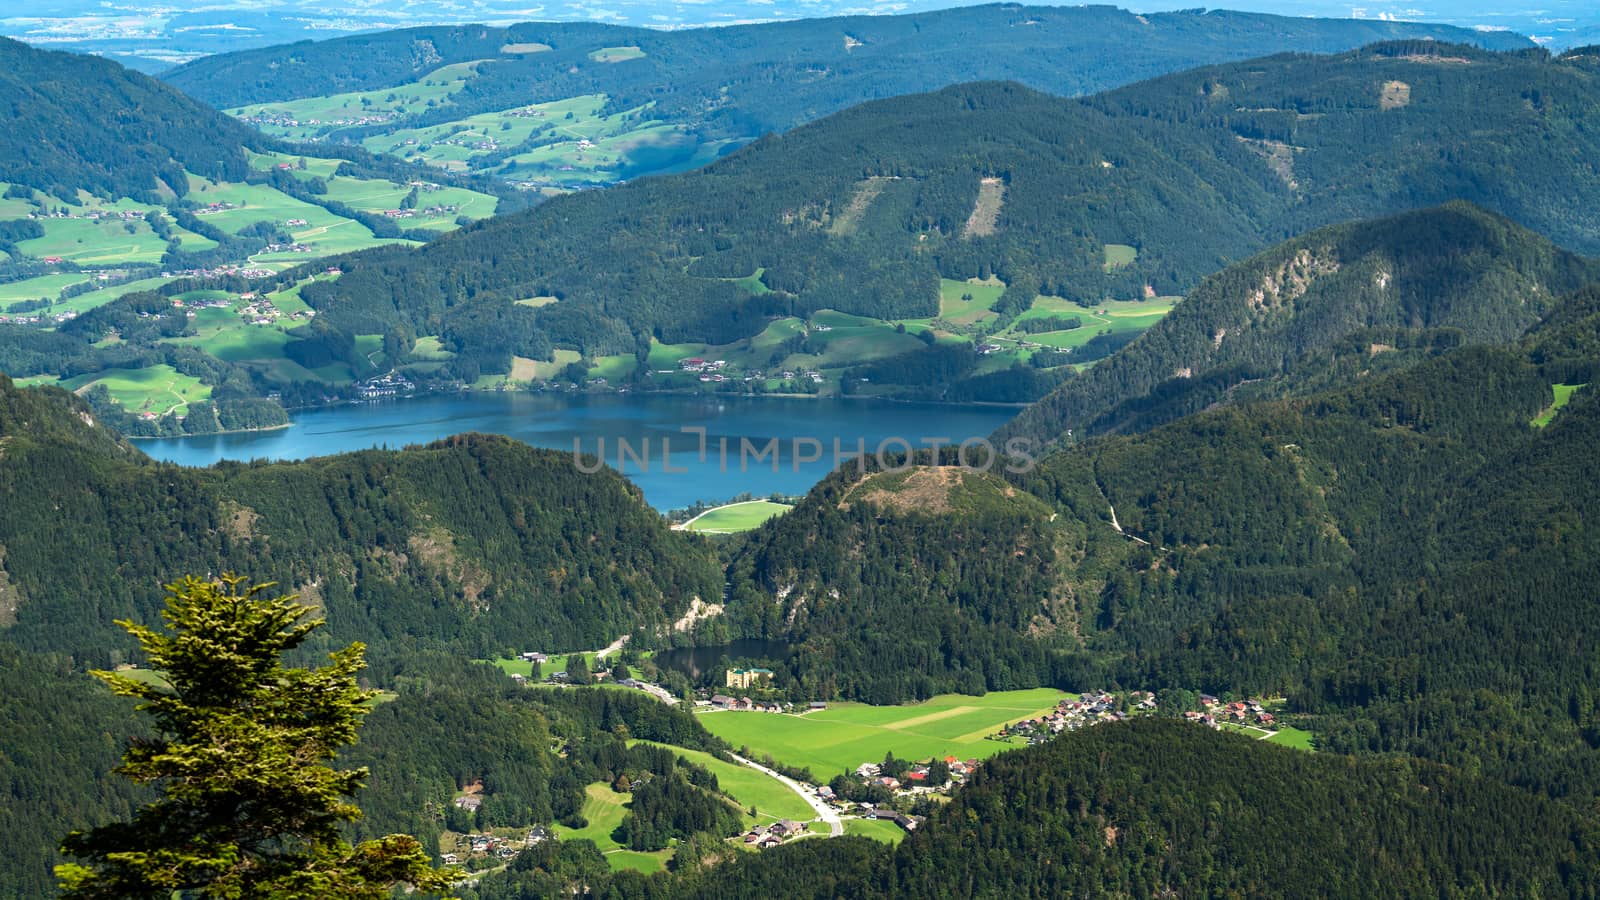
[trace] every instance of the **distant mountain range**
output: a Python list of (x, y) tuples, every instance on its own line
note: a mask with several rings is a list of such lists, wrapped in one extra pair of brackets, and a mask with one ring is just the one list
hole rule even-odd
[[(528, 23), (502, 28), (478, 26), (418, 28), (237, 52), (202, 59), (162, 75), (171, 83), (199, 99), (248, 117), (275, 133), (362, 145), (521, 181), (569, 183), (568, 167), (585, 171), (599, 154), (615, 153), (619, 159), (596, 177), (614, 180), (702, 164), (714, 154), (859, 103), (979, 80), (1014, 80), (1040, 91), (1064, 95), (1087, 94), (1200, 65), (1287, 52), (1335, 52), (1382, 40), (1427, 39), (1504, 50), (1532, 47), (1522, 36), (1416, 23), (1294, 18), (1221, 11), (1136, 14), (1109, 7), (1040, 7), (1004, 4), (904, 15), (814, 19), (733, 27), (668, 31), (587, 23)], [(587, 125), (575, 129), (561, 120), (528, 134), (527, 118), (508, 115), (514, 110), (581, 97), (599, 98), (601, 114), (632, 119), (632, 131), (608, 141)], [(581, 137), (597, 142), (586, 158), (547, 159), (561, 141)], [(407, 90), (460, 77), (448, 92), (428, 91), (427, 103), (408, 102)], [(438, 144), (468, 134), (467, 152), (440, 153)]]
[(1043, 296), (1062, 309), (1095, 310), (1098, 302), (1187, 293), (1206, 276), (1279, 241), (1326, 224), (1462, 199), (1482, 204), (1579, 252), (1600, 252), (1600, 179), (1588, 161), (1600, 154), (1600, 105), (1590, 58), (1525, 51), (1503, 53), (1416, 40), (1328, 56), (1285, 55), (1194, 70), (1079, 100), (1046, 96), (1013, 84), (976, 84), (863, 105), (759, 143), (701, 171), (555, 199), (528, 212), (480, 224), (415, 252), (382, 250), (346, 259), (342, 279), (308, 286), (302, 294), (330, 324), (355, 334), (404, 327), (423, 333), (464, 310), (501, 308), (517, 329), (497, 329), (494, 353), (479, 356), (485, 371), (507, 371), (513, 357), (542, 353), (543, 341), (590, 355), (645, 353), (652, 344), (742, 346), (783, 317), (807, 318), (824, 309), (945, 333), (966, 307), (941, 296), (941, 279), (1004, 286), (983, 308), (982, 332), (1017, 337), (1013, 325)]

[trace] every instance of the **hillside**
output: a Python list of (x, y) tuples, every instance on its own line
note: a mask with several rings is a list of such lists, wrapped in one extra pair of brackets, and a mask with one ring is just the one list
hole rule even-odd
[(1002, 438), (1025, 436), (1043, 445), (1070, 432), (1080, 438), (1109, 431), (1141, 429), (1218, 402), (1236, 388), (1257, 399), (1267, 390), (1262, 380), (1276, 381), (1280, 392), (1329, 364), (1326, 355), (1348, 343), (1360, 343), (1358, 364), (1369, 369), (1405, 359), (1408, 350), (1447, 338), (1447, 345), (1509, 342), (1540, 320), (1558, 298), (1600, 278), (1600, 266), (1559, 249), (1538, 235), (1474, 206), (1459, 203), (1377, 220), (1327, 227), (1284, 243), (1201, 281), (1181, 305), (1122, 350), (1068, 382), (999, 430)]
[(364, 640), (376, 657), (429, 648), (448, 648), (474, 656), (501, 656), (511, 647), (597, 648), (639, 628), (676, 620), (694, 596), (711, 597), (719, 590), (711, 552), (696, 539), (670, 530), (627, 482), (613, 472), (581, 475), (566, 454), (534, 449), (502, 438), (472, 435), (398, 452), (375, 451), (282, 464), (230, 465), (200, 470), (157, 464), (119, 444), (110, 452), (83, 403), (53, 389), (42, 396), (57, 409), (41, 419), (39, 391), (18, 389), (0, 375), (0, 444), (6, 464), (0, 478), (7, 501), (0, 515), (6, 638), (27, 650), (64, 652), (99, 665), (127, 660), (130, 644), (110, 620), (121, 617), (150, 620), (162, 597), (160, 586), (176, 572), (246, 571), (308, 594), (328, 613), (330, 641)]
[[(82, 391), (101, 385), (123, 408), (124, 426), (171, 433), (194, 431), (207, 415), (186, 419), (190, 404), (280, 394), (288, 382), (311, 382), (330, 393), (371, 372), (374, 353), (347, 370), (285, 372), (272, 365), (286, 361), (278, 350), (309, 317), (290, 285), (266, 304), (251, 304), (266, 277), (330, 255), (388, 244), (412, 246), (497, 211), (503, 196), (510, 210), (528, 202), (505, 185), (425, 170), (349, 147), (319, 148), (316, 154), (248, 128), (157, 81), (100, 58), (40, 50), (0, 39), (0, 104), (15, 111), (0, 139), (0, 368), (15, 377), (36, 377)], [(141, 353), (129, 353), (137, 339), (100, 361), (67, 358), (95, 356), (95, 350), (52, 330), (127, 296), (180, 282), (204, 281), (207, 292), (187, 296), (186, 325), (171, 319)], [(223, 416), (209, 431), (284, 422), (278, 408), (262, 416)], [(231, 364), (261, 356), (273, 357), (263, 372), (245, 373)]]
[(709, 898), (1184, 896), (1304, 897), (1583, 896), (1596, 876), (1593, 815), (1464, 772), (1414, 761), (1375, 761), (1297, 752), (1175, 721), (1146, 719), (1083, 729), (1040, 746), (1001, 754), (894, 849), (865, 839), (807, 840), (758, 854), (736, 853), (716, 866), (693, 867), (647, 885), (625, 874), (607, 878), (581, 868), (582, 848), (483, 878), (467, 900), (508, 900), (548, 894), (578, 880), (598, 895)]
[[(1014, 85), (981, 84), (867, 104), (756, 144), (698, 172), (554, 199), (534, 210), (467, 229), (418, 252), (382, 251), (344, 260), (341, 280), (309, 286), (303, 295), (333, 325), (358, 334), (404, 325), (423, 335), (453, 309), (494, 310), (518, 325), (479, 360), (494, 373), (549, 344), (595, 359), (614, 356), (642, 386), (684, 356), (742, 360), (736, 375), (806, 367), (833, 385), (855, 364), (918, 350), (911, 336), (988, 350), (989, 368), (1087, 363), (1117, 347), (1077, 349), (1112, 328), (1084, 323), (1113, 299), (1136, 305), (1187, 292), (1205, 276), (1279, 241), (1321, 225), (1463, 199), (1482, 204), (1580, 253), (1600, 249), (1600, 225), (1588, 200), (1600, 187), (1586, 160), (1594, 155), (1595, 82), (1582, 60), (1423, 43), (1393, 43), (1329, 57), (1282, 56), (1176, 75), (1082, 100), (1051, 98)], [(862, 329), (848, 352), (819, 352), (818, 325)], [(1023, 319), (1041, 316), (1061, 318), (1036, 335)]]
[(1070, 8), (995, 5), (903, 15), (832, 18), (666, 31), (586, 23), (525, 23), (501, 29), (480, 26), (421, 28), (254, 50), (201, 59), (163, 76), (180, 89), (278, 135), (308, 140), (346, 141), (458, 171), (485, 172), (534, 186), (578, 186), (698, 166), (741, 144), (865, 101), (925, 91), (976, 79), (1014, 79), (1042, 91), (1070, 95), (1088, 93), (1198, 65), (1286, 51), (1332, 52), (1380, 40), (1423, 38), (1510, 50), (1532, 46), (1521, 37), (1421, 24), (1297, 18), (1196, 11), (1139, 15), (1108, 7)]
[(955, 517), (850, 501), (850, 480), (837, 474), (782, 519), (767, 523), (735, 547), (728, 621), (734, 634), (791, 640), (783, 683), (796, 695), (833, 688), (857, 697), (926, 696), (931, 691), (1054, 684), (1070, 689), (1102, 684), (1288, 697), (1292, 708), (1319, 716), (1319, 746), (1347, 752), (1393, 750), (1464, 766), (1560, 796), (1596, 790), (1594, 684), (1584, 648), (1592, 639), (1595, 533), (1581, 525), (1600, 511), (1600, 497), (1574, 464), (1594, 441), (1600, 410), (1588, 388), (1598, 372), (1593, 289), (1551, 302), (1544, 320), (1518, 339), (1514, 320), (1493, 346), (1434, 345), (1392, 368), (1352, 374), (1342, 386), (1190, 414), (1138, 434), (1092, 438), (1053, 454), (1008, 482), (1027, 500), (985, 505)]
[(1060, 580), (1060, 569), (1069, 553), (1070, 535), (1053, 525), (1052, 509), (994, 475), (942, 465), (858, 476), (847, 467), (812, 490), (803, 503), (757, 530), (729, 567), (729, 614), (697, 637), (703, 641), (717, 634), (795, 641), (801, 650), (789, 671), (795, 696), (840, 696), (877, 703), (900, 703), (949, 691), (979, 693), (1048, 683), (1050, 659), (1038, 637), (1075, 629), (1073, 608)]

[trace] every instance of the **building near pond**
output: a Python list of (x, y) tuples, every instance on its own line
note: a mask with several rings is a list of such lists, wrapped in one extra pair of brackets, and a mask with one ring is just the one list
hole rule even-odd
[(760, 668), (750, 669), (729, 669), (726, 674), (726, 686), (743, 689), (748, 689), (754, 686), (761, 686), (771, 681), (773, 674), (772, 670)]

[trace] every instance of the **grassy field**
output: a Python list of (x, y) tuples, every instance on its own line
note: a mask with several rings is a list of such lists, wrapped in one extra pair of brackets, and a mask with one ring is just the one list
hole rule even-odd
[(1308, 751), (1314, 750), (1314, 735), (1310, 732), (1291, 727), (1280, 727), (1272, 737), (1266, 739), (1267, 742)]
[(1131, 264), (1137, 259), (1137, 249), (1131, 246), (1120, 244), (1105, 244), (1104, 249), (1104, 268), (1107, 273)]
[(1550, 423), (1554, 418), (1558, 411), (1570, 402), (1571, 398), (1576, 391), (1587, 386), (1586, 384), (1552, 384), (1554, 402), (1530, 423), (1534, 426), (1542, 428)]
[(608, 784), (594, 783), (585, 787), (585, 799), (580, 813), (589, 822), (584, 828), (575, 829), (557, 824), (553, 830), (562, 840), (581, 839), (592, 840), (602, 852), (622, 848), (612, 837), (612, 833), (621, 823), (626, 813), (625, 805), (630, 799), (630, 795), (616, 792)]
[(392, 87), (252, 105), (226, 110), (229, 114), (243, 118), (266, 117), (296, 121), (294, 125), (266, 121), (254, 123), (266, 133), (299, 141), (307, 141), (340, 124), (351, 125), (364, 118), (378, 122), (424, 112), (432, 104), (448, 103), (450, 95), (460, 90), (475, 74), (476, 61), (443, 66), (409, 83)]
[(919, 704), (884, 707), (853, 703), (833, 703), (825, 710), (799, 715), (721, 711), (700, 713), (699, 721), (710, 731), (737, 747), (747, 746), (754, 752), (767, 754), (788, 765), (810, 768), (816, 778), (827, 779), (840, 772), (853, 770), (863, 762), (879, 762), (889, 750), (902, 759), (923, 759), (953, 755), (963, 758), (984, 758), (1023, 744), (988, 740), (1002, 725), (1045, 712), (1067, 695), (1052, 688), (991, 693), (985, 696), (941, 695)]
[(83, 273), (60, 273), (34, 277), (0, 285), (0, 304), (28, 300), (47, 299), (54, 302), (65, 287), (90, 280), (91, 275)]
[(762, 500), (756, 500), (722, 506), (708, 511), (685, 523), (685, 530), (708, 533), (729, 534), (754, 529), (769, 519), (782, 514), (792, 508), (788, 505)]
[(892, 821), (860, 819), (844, 819), (845, 834), (865, 837), (894, 845), (903, 840), (907, 833), (899, 826)]
[(985, 281), (957, 281), (941, 278), (940, 293), (940, 316), (953, 324), (960, 325), (974, 324), (997, 316), (991, 308), (1005, 290), (1005, 284), (997, 279)]
[(181, 413), (186, 411), (188, 403), (210, 399), (210, 387), (201, 383), (198, 378), (181, 374), (170, 366), (164, 364), (140, 369), (110, 369), (77, 377), (61, 382), (61, 386), (76, 391), (98, 384), (103, 384), (117, 402), (127, 410), (134, 413), (151, 412), (159, 415), (174, 411)]
[(119, 219), (51, 218), (40, 221), (45, 232), (44, 236), (19, 242), (15, 245), (24, 254), (40, 258), (59, 257), (82, 265), (101, 266), (160, 262), (167, 244), (154, 233), (143, 219), (123, 220)]
[(626, 61), (645, 57), (646, 53), (636, 46), (619, 46), (596, 49), (588, 54), (590, 59), (598, 62), (611, 63)]
[[(739, 803), (749, 821), (764, 824), (783, 819), (806, 821), (816, 818), (816, 814), (804, 800), (776, 779), (754, 769), (734, 763), (725, 762), (703, 752), (674, 746), (657, 744), (667, 747), (688, 760), (709, 770), (717, 777), (719, 789)], [(752, 806), (757, 810), (752, 820), (747, 812)]]

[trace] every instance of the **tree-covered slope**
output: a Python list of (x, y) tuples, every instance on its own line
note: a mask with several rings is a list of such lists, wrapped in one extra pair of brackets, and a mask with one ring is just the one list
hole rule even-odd
[[(699, 172), (557, 199), (525, 214), (466, 229), (418, 252), (380, 251), (345, 261), (345, 278), (304, 292), (330, 321), (350, 331), (373, 331), (403, 321), (423, 332), (456, 305), (558, 297), (527, 315), (552, 342), (595, 354), (636, 352), (646, 339), (724, 343), (760, 332), (774, 316), (831, 308), (879, 318), (931, 316), (939, 311), (938, 279), (998, 276), (1009, 286), (1007, 310), (1021, 311), (1041, 292), (1091, 304), (1103, 298), (1180, 293), (1229, 263), (1317, 225), (1462, 199), (1479, 202), (1580, 251), (1600, 248), (1600, 231), (1588, 199), (1600, 190), (1592, 167), (1596, 87), (1584, 62), (1535, 52), (1495, 54), (1460, 46), (1400, 42), (1328, 57), (1282, 56), (1185, 73), (1078, 101), (1047, 97), (1013, 85), (980, 84), (863, 105), (753, 146)], [(1106, 245), (1132, 245), (1138, 256), (1125, 266), (1106, 265)], [(739, 281), (760, 271), (760, 288)]]
[[(1223, 11), (1182, 11), (1141, 16), (1111, 7), (1071, 8), (1001, 4), (896, 16), (856, 16), (692, 29), (658, 30), (585, 23), (532, 22), (503, 27), (468, 26), (413, 28), (209, 56), (167, 72), (162, 78), (191, 95), (220, 108), (397, 86), (446, 64), (489, 60), (462, 95), (451, 98), (452, 117), (584, 94), (605, 93), (616, 110), (653, 102), (668, 119), (710, 124), (729, 134), (751, 137), (786, 128), (856, 103), (978, 79), (1014, 79), (1054, 94), (1082, 94), (1198, 65), (1286, 51), (1333, 52), (1380, 40), (1423, 39), (1473, 43), (1493, 50), (1530, 47), (1520, 35), (1484, 33), (1431, 24), (1284, 17)], [(594, 50), (636, 46), (642, 55), (618, 63), (595, 59)]]
[(0, 448), (5, 462), (0, 478), (7, 501), (0, 510), (6, 637), (24, 648), (66, 652), (96, 665), (125, 660), (128, 646), (111, 623), (113, 618), (151, 619), (161, 600), (160, 585), (175, 573), (245, 571), (301, 592), (328, 612), (330, 641), (364, 640), (376, 658), (417, 648), (446, 647), (481, 657), (528, 645), (564, 650), (603, 646), (619, 636), (675, 620), (694, 598), (718, 593), (716, 564), (704, 544), (671, 530), (616, 473), (580, 474), (569, 455), (537, 450), (503, 438), (470, 435), (399, 452), (374, 451), (281, 464), (226, 464), (204, 471), (154, 463), (140, 454), (107, 453), (83, 432), (104, 431), (77, 418), (89, 415), (81, 402), (54, 390), (43, 396), (59, 406), (52, 425), (41, 429), (37, 417), (11, 412), (40, 407), (39, 392), (16, 389), (0, 375)]
[(1364, 368), (1387, 363), (1373, 359), (1448, 333), (1451, 343), (1506, 343), (1540, 320), (1558, 298), (1600, 278), (1600, 266), (1566, 252), (1508, 220), (1468, 204), (1457, 203), (1382, 219), (1327, 227), (1285, 242), (1202, 281), (1176, 309), (1121, 351), (1068, 382), (999, 430), (1002, 437), (1025, 436), (1043, 445), (1071, 433), (1076, 437), (1145, 427), (1216, 402), (1241, 383), (1311, 377), (1311, 370), (1329, 365), (1325, 355), (1360, 334), (1369, 338), (1357, 350)]
[(726, 898), (874, 898), (1239, 896), (1311, 898), (1588, 896), (1600, 874), (1593, 815), (1456, 769), (1410, 760), (1356, 760), (1331, 754), (1310, 754), (1170, 720), (1146, 719), (1082, 729), (1036, 747), (1000, 754), (894, 849), (863, 839), (809, 840), (644, 882), (627, 874), (609, 878), (578, 867), (576, 858), (525, 860), (476, 884), (467, 900), (523, 900), (578, 882), (599, 897)]
[[(1331, 750), (1399, 750), (1466, 766), (1559, 795), (1599, 792), (1594, 668), (1597, 532), (1584, 524), (1600, 513), (1600, 499), (1584, 469), (1600, 418), (1592, 390), (1578, 390), (1543, 428), (1530, 424), (1553, 405), (1552, 385), (1589, 383), (1596, 371), (1594, 293), (1586, 291), (1557, 303), (1543, 322), (1514, 343), (1433, 348), (1396, 369), (1351, 374), (1350, 384), (1283, 399), (1242, 403), (1183, 417), (1139, 434), (1093, 438), (1056, 452), (1011, 481), (1022, 497), (982, 513), (945, 520), (869, 513), (843, 501), (850, 481), (835, 477), (786, 518), (764, 525), (736, 550), (729, 620), (753, 635), (789, 637), (798, 643), (782, 663), (800, 690), (846, 686), (855, 696), (951, 689), (982, 676), (990, 688), (1030, 681), (1077, 689), (1102, 684), (1288, 696), (1297, 709), (1319, 715)], [(872, 622), (866, 641), (884, 650), (836, 667), (820, 664), (862, 640), (859, 622)], [(962, 648), (990, 646), (977, 666)], [(814, 545), (791, 527), (828, 538)]]
[(949, 805), (898, 847), (886, 886), (892, 895), (925, 897), (1226, 895), (1292, 897), (1582, 896), (1599, 876), (1593, 821), (1547, 800), (1448, 768), (1411, 762), (1350, 760), (1275, 747), (1181, 723), (1144, 721), (1084, 730), (1037, 748), (998, 757)]
[(63, 198), (73, 198), (79, 189), (107, 197), (181, 195), (189, 190), (186, 171), (217, 180), (242, 181), (248, 169), (243, 147), (263, 147), (269, 140), (160, 82), (100, 58), (40, 50), (10, 39), (0, 39), (0, 102), (7, 111), (7, 125), (0, 137), (0, 181), (22, 184)]
[(727, 621), (714, 624), (736, 636), (795, 641), (799, 646), (783, 681), (796, 696), (842, 696), (877, 703), (897, 703), (950, 691), (971, 693), (1031, 686), (1051, 680), (1047, 636), (1073, 627), (1074, 610), (1058, 570), (1072, 543), (1070, 534), (1055, 526), (1050, 508), (994, 474), (946, 466), (924, 466), (862, 475), (846, 467), (812, 490), (803, 503), (770, 523), (737, 555), (729, 571), (730, 603)]

